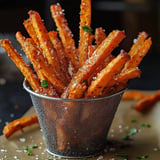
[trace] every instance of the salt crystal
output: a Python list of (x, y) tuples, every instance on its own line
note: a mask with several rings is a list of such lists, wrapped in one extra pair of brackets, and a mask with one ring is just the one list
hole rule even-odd
[(103, 156), (101, 155), (96, 159), (99, 160), (103, 159)]
[(21, 153), (23, 151), (21, 150), (16, 150), (17, 153)]
[(119, 125), (118, 128), (122, 128), (122, 125)]
[(14, 159), (17, 159), (17, 156), (14, 156)]
[(24, 138), (19, 138), (19, 141), (22, 142), (26, 142), (26, 139)]
[(158, 151), (158, 148), (153, 148), (153, 151)]
[(10, 116), (12, 119), (14, 117), (14, 113), (11, 113)]
[(134, 38), (133, 43), (136, 43), (137, 41), (137, 39), (135, 39)]
[(6, 79), (2, 78), (0, 78), (0, 85), (2, 85), (6, 84)]

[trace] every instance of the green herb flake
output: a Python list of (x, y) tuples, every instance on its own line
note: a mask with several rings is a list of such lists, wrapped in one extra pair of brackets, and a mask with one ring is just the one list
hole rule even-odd
[(87, 79), (84, 79), (80, 82), (82, 83), (86, 83), (87, 84), (88, 83)]
[(126, 135), (121, 138), (124, 140), (129, 140), (130, 136)]
[(48, 88), (48, 85), (47, 80), (42, 80), (41, 85), (43, 88)]
[(93, 30), (94, 29), (88, 28), (88, 27), (84, 25), (83, 27), (82, 25), (82, 28), (84, 31), (90, 33), (88, 34), (92, 34)]
[(39, 147), (36, 145), (32, 145), (31, 148), (34, 149)]
[(128, 134), (130, 136), (135, 135), (137, 133), (137, 129), (136, 128), (132, 128), (132, 130), (131, 128)]
[(132, 136), (136, 134), (137, 133), (137, 129), (135, 128), (131, 128), (133, 129), (130, 129), (129, 133), (121, 138), (124, 140), (129, 140), (130, 138), (130, 136)]
[(31, 154), (31, 149), (28, 149), (27, 155), (30, 156)]
[(23, 146), (24, 151), (25, 150), (28, 150), (29, 149), (28, 146)]
[(150, 156), (146, 155), (143, 155), (139, 157), (137, 157), (135, 158), (139, 160), (146, 159)]
[(128, 155), (126, 154), (122, 154), (116, 153), (115, 155), (116, 157), (120, 157), (126, 160), (128, 160)]
[(142, 123), (141, 126), (141, 127), (145, 127), (150, 128), (152, 126), (149, 124)]
[(136, 120), (131, 120), (131, 123), (136, 123), (138, 121)]
[(23, 149), (27, 151), (27, 155), (30, 156), (32, 153), (32, 149), (38, 148), (38, 146), (37, 145), (33, 145), (29, 147), (27, 146), (23, 146)]
[(80, 158), (80, 160), (87, 160), (87, 158)]

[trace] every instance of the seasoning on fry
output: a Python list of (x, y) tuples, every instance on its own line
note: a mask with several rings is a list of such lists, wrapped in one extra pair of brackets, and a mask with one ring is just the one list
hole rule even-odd
[(89, 32), (87, 33), (93, 34), (92, 31), (93, 33), (93, 29), (89, 28), (86, 26), (82, 26), (82, 28), (85, 32)]
[(48, 88), (48, 85), (47, 80), (42, 80), (41, 85), (43, 86), (41, 87)]

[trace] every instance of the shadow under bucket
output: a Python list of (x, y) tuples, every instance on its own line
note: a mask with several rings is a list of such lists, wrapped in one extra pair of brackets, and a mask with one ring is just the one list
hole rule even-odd
[(107, 135), (113, 120), (115, 113), (120, 102), (122, 96), (124, 92), (124, 90), (109, 96), (97, 98), (83, 99), (66, 99), (50, 97), (33, 92), (27, 84), (28, 84), (25, 80), (23, 84), (26, 91), (30, 94), (32, 101), (34, 107), (41, 127), (45, 142), (47, 150), (50, 154), (67, 158), (89, 157), (100, 154), (105, 149), (107, 141)]

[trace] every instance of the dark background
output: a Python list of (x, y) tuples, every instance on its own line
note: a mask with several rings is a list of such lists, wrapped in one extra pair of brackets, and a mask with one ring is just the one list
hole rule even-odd
[[(101, 27), (105, 29), (107, 34), (114, 29), (125, 30), (127, 38), (123, 42), (120, 47), (128, 51), (131, 45), (132, 45), (133, 39), (137, 37), (138, 33), (142, 31), (146, 31), (152, 38), (153, 43), (151, 48), (149, 52), (142, 62), (139, 67), (142, 71), (141, 78), (131, 80), (129, 84), (129, 88), (133, 89), (148, 90), (156, 90), (160, 88), (160, 76), (159, 72), (160, 66), (160, 23), (160, 12), (159, 8), (160, 5), (158, 0), (111, 0), (92, 0), (92, 28)], [(50, 4), (54, 3), (59, 2), (65, 10), (65, 15), (68, 21), (70, 27), (74, 35), (75, 40), (78, 44), (79, 30), (79, 20), (80, 4), (80, 0), (58, 0), (0, 0), (0, 39), (5, 38), (9, 38), (13, 43), (19, 52), (23, 54), (18, 44), (15, 40), (14, 34), (18, 31), (20, 31), (27, 36), (27, 34), (22, 24), (24, 20), (28, 18), (27, 12), (32, 9), (38, 11), (43, 19), (48, 30), (56, 30), (55, 26), (50, 14), (49, 8)], [(0, 47), (0, 117), (0, 134), (3, 127), (7, 122), (22, 116), (32, 105), (30, 98), (28, 94), (23, 88), (22, 83), (23, 77), (19, 71), (11, 61), (8, 57), (6, 53)]]

